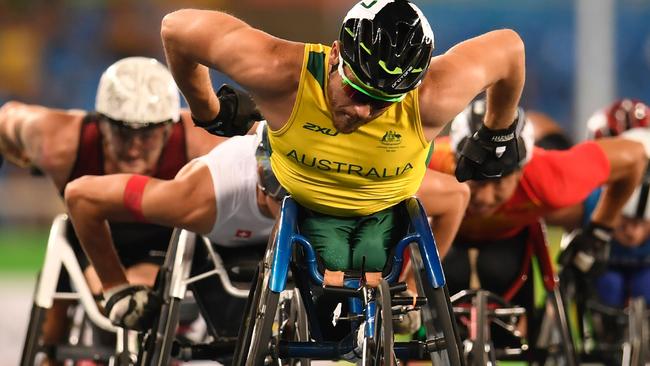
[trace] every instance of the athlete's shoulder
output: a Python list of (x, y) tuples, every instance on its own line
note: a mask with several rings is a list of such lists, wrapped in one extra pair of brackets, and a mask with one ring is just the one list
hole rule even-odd
[(553, 208), (560, 208), (579, 203), (586, 198), (588, 194), (607, 180), (609, 170), (607, 161), (602, 161), (602, 151), (591, 142), (579, 144), (568, 150), (544, 150), (536, 147), (533, 152), (533, 156), (523, 169), (522, 182), (527, 189), (534, 193), (540, 201)]

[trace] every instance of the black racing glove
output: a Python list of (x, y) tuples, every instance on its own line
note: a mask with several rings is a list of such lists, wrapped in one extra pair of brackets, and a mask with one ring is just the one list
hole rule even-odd
[(483, 125), (470, 137), (465, 142), (458, 153), (455, 174), (459, 182), (470, 180), (483, 180), (503, 177), (513, 172), (520, 167), (520, 163), (526, 156), (524, 143), (519, 137), (525, 122), (525, 117), (523, 112), (519, 109), (516, 119), (507, 129), (492, 130)]
[(564, 268), (570, 266), (587, 275), (592, 276), (597, 276), (605, 272), (609, 258), (610, 246), (610, 242), (612, 238), (612, 229), (595, 223), (591, 223), (584, 229), (575, 231), (568, 245), (560, 254), (558, 262)]
[(204, 129), (214, 135), (226, 137), (230, 137), (238, 135), (245, 135), (256, 121), (263, 120), (263, 117), (257, 108), (250, 95), (243, 91), (234, 88), (224, 83), (218, 90), (217, 94), (220, 104), (220, 110), (218, 115), (211, 121), (201, 121), (192, 116), (195, 125)]

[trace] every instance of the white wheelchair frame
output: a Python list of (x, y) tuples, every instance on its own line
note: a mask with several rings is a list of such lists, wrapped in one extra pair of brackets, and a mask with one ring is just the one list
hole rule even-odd
[[(29, 324), (23, 347), (21, 366), (33, 366), (38, 354), (45, 351), (47, 347), (39, 344), (42, 324), (46, 312), (52, 308), (55, 299), (77, 300), (90, 322), (101, 329), (116, 335), (116, 342), (114, 352), (107, 361), (109, 365), (128, 365), (139, 364), (144, 361), (138, 359), (142, 352), (138, 333), (115, 326), (111, 322), (100, 310), (87, 282), (75, 253), (66, 237), (66, 226), (69, 219), (67, 215), (59, 214), (53, 221), (49, 234), (43, 267), (37, 280)], [(188, 285), (212, 276), (218, 276), (226, 292), (232, 296), (245, 299), (249, 296), (249, 290), (237, 288), (230, 280), (222, 259), (208, 239), (202, 236), (200, 241), (204, 244), (210, 260), (214, 266), (212, 270), (190, 277), (196, 242), (196, 234), (185, 230), (176, 229), (173, 233), (163, 266), (170, 269), (162, 294), (165, 301), (163, 307), (172, 302), (178, 304), (185, 298)], [(68, 272), (73, 290), (69, 292), (56, 292), (62, 267)], [(167, 342), (156, 346), (160, 351), (162, 359), (168, 360), (174, 333), (166, 329)], [(65, 345), (70, 347), (81, 346), (79, 337), (71, 335)], [(79, 358), (95, 358), (99, 355), (90, 353)], [(170, 328), (169, 321), (164, 321), (165, 327)], [(160, 316), (164, 316), (163, 309)]]
[[(50, 230), (44, 259), (44, 263), (36, 284), (30, 320), (22, 354), (21, 366), (33, 366), (37, 356), (44, 348), (38, 344), (43, 320), (46, 312), (52, 308), (54, 300), (77, 300), (92, 323), (101, 329), (116, 334), (115, 354), (108, 360), (110, 365), (116, 364), (118, 356), (127, 357), (137, 354), (137, 334), (112, 325), (111, 321), (99, 310), (97, 303), (88, 285), (76, 255), (66, 237), (66, 225), (69, 217), (63, 213), (55, 217)], [(72, 292), (56, 292), (62, 268), (68, 272), (71, 282)], [(70, 347), (78, 346), (80, 341), (77, 337), (71, 337), (68, 341)]]

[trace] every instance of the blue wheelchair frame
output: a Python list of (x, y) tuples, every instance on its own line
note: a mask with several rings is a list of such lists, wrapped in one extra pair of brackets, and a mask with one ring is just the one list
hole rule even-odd
[[(316, 254), (314, 249), (306, 238), (300, 234), (298, 225), (299, 207), (291, 197), (286, 197), (283, 202), (276, 234), (272, 243), (273, 253), (268, 280), (268, 290), (278, 295), (286, 288), (294, 245), (299, 245), (302, 249), (308, 276), (315, 285), (322, 286), (324, 279), (318, 268)], [(409, 217), (408, 233), (399, 242), (391, 258), (392, 264), (390, 271), (384, 278), (388, 283), (395, 283), (399, 277), (404, 259), (403, 253), (411, 243), (416, 243), (422, 258), (423, 270), (431, 292), (438, 289), (448, 298), (445, 285), (445, 279), (436, 244), (423, 208), (418, 200), (413, 197), (402, 202)], [(305, 342), (283, 341), (278, 353), (281, 358), (340, 359), (354, 350), (355, 336), (343, 344), (336, 342), (319, 341), (315, 336), (316, 342)], [(362, 315), (366, 322), (365, 332), (366, 336), (374, 334), (374, 323), (375, 303), (372, 299), (364, 304), (358, 296), (351, 296), (349, 302), (349, 313), (355, 315)], [(427, 353), (442, 350), (451, 344), (457, 344), (458, 340), (454, 324), (447, 328), (454, 332), (444, 331), (446, 340), (432, 340), (425, 347)], [(411, 354), (416, 353), (412, 344), (403, 342), (395, 344), (394, 349), (396, 356), (401, 359), (408, 359)], [(361, 287), (360, 278), (344, 280), (344, 287), (354, 291)], [(452, 366), (461, 364), (460, 357), (450, 356)], [(309, 302), (305, 300), (305, 307), (309, 310)], [(452, 351), (457, 353), (458, 347), (451, 347)], [(451, 311), (449, 302), (446, 311)], [(449, 321), (454, 321), (449, 312)], [(435, 302), (440, 305), (440, 301)]]
[[(279, 224), (278, 233), (274, 244), (276, 249), (273, 258), (269, 287), (272, 292), (281, 293), (286, 287), (289, 265), (291, 259), (292, 247), (294, 243), (300, 244), (305, 251), (309, 268), (309, 273), (314, 282), (318, 284), (323, 284), (323, 276), (318, 270), (315, 251), (307, 239), (298, 233), (298, 207), (295, 201), (288, 196), (283, 202)], [(445, 278), (435, 240), (430, 229), (424, 209), (416, 198), (409, 198), (405, 203), (410, 220), (410, 226), (407, 234), (398, 244), (392, 259), (392, 270), (386, 278), (389, 283), (393, 283), (399, 276), (403, 260), (403, 252), (410, 243), (416, 242), (423, 256), (423, 261), (429, 282), (435, 289), (445, 286)], [(359, 284), (350, 282), (346, 287), (353, 288)]]

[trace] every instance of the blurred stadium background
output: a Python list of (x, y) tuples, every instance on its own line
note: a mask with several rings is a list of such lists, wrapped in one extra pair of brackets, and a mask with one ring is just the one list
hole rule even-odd
[[(0, 104), (12, 99), (59, 108), (93, 109), (95, 89), (102, 70), (117, 59), (135, 55), (155, 57), (164, 61), (159, 35), (160, 21), (166, 12), (185, 7), (224, 9), (275, 35), (298, 41), (331, 43), (337, 36), (339, 21), (355, 0), (154, 0), (0, 0)], [(649, 101), (650, 87), (650, 1), (644, 0), (528, 0), (415, 0), (428, 17), (436, 36), (436, 53), (441, 53), (457, 42), (490, 30), (504, 27), (513, 28), (523, 37), (527, 50), (527, 82), (522, 101), (524, 107), (545, 112), (558, 121), (576, 141), (582, 140), (584, 122), (592, 111), (617, 97), (635, 97)], [(27, 172), (6, 164), (0, 171), (0, 333), (0, 365), (16, 364), (27, 316), (32, 287), (31, 283), (41, 264), (49, 224), (55, 213), (63, 211), (57, 192), (46, 179), (33, 177)], [(221, 75), (213, 74), (214, 84), (219, 85), (226, 80)]]

